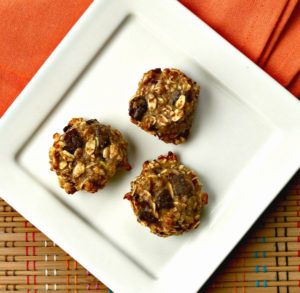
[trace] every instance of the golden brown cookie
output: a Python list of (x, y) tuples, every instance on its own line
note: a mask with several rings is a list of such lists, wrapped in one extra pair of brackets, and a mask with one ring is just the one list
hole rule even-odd
[(156, 160), (144, 162), (141, 174), (131, 182), (131, 191), (123, 197), (130, 201), (134, 212), (137, 217), (138, 222), (150, 228), (151, 232), (164, 237), (172, 235), (178, 235), (196, 228), (200, 222), (201, 209), (207, 203), (208, 197), (207, 193), (202, 191), (202, 185), (198, 177), (195, 172), (180, 163), (175, 154), (169, 152), (167, 156), (159, 156)]
[(142, 79), (139, 83), (137, 92), (130, 101), (129, 106), (129, 114), (133, 123), (167, 143), (179, 144), (185, 141), (189, 135), (191, 126), (199, 94), (200, 88), (197, 84), (178, 69), (166, 69), (162, 70), (159, 68), (145, 72)]
[(128, 145), (119, 131), (108, 125), (100, 124), (96, 119), (86, 120), (82, 118), (72, 118), (63, 130), (64, 134), (55, 133), (53, 137), (54, 141), (53, 145), (50, 149), (49, 154), (51, 170), (57, 172), (59, 184), (67, 193), (71, 194), (77, 191), (82, 190), (94, 193), (103, 188), (110, 179), (114, 176), (118, 169), (130, 170), (130, 166), (127, 157), (127, 149)]

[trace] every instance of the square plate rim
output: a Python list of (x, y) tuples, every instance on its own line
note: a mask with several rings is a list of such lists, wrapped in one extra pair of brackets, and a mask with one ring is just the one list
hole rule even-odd
[[(173, 14), (180, 15), (190, 25), (196, 23), (212, 37), (211, 42), (216, 42), (221, 44), (224, 50), (223, 54), (233, 55), (233, 59), (236, 57), (238, 63), (241, 62), (255, 72), (258, 76), (249, 76), (256, 82), (273, 86), (261, 89), (262, 95), (266, 93), (276, 95), (273, 101), (277, 106), (283, 106), (283, 111), (293, 115), (284, 121), (273, 118), (275, 115), (270, 110), (266, 111), (267, 104), (271, 99), (260, 101), (255, 97), (251, 97), (247, 102), (261, 111), (276, 125), (281, 129), (282, 138), (286, 139), (282, 144), (282, 149), (286, 151), (290, 150), (289, 162), (282, 168), (280, 176), (277, 174), (278, 180), (278, 184), (272, 188), (271, 196), (267, 197), (260, 210), (260, 213), (299, 167), (299, 156), (296, 152), (296, 147), (300, 146), (300, 141), (296, 137), (299, 132), (299, 128), (294, 125), (294, 121), (300, 121), (296, 115), (299, 109), (296, 99), (248, 59), (192, 14), (175, 1), (168, 0), (163, 3), (156, 4), (152, 3), (151, 5), (156, 5), (164, 11), (166, 7), (170, 8)], [(21, 116), (28, 100), (32, 100), (31, 95), (43, 80), (49, 75), (54, 75), (53, 69), (58, 66), (67, 50), (75, 39), (80, 37), (82, 30), (85, 30), (97, 13), (106, 16), (107, 11), (117, 6), (117, 1), (108, 1), (98, 0), (93, 3), (84, 14), (49, 58), (36, 75), (3, 117), (1, 120), (0, 133), (3, 137), (7, 138), (7, 134), (14, 125), (13, 120), (18, 113)], [(27, 207), (26, 212), (22, 207), (22, 198), (13, 197), (12, 189), (6, 183), (3, 189), (0, 187), (4, 199), (24, 215), (41, 230), (55, 240), (63, 248), (67, 251), (72, 251), (75, 258), (80, 259), (82, 264), (92, 269), (101, 280), (109, 286), (118, 291), (125, 291), (132, 292), (133, 288), (130, 283), (117, 284), (110, 272), (103, 271), (98, 268), (93, 268), (94, 264), (89, 264), (79, 252), (77, 253), (73, 250), (72, 245), (68, 244), (51, 229), (51, 222), (49, 218), (43, 223), (37, 223), (35, 214), (37, 206)], [(145, 0), (140, 1), (137, 3), (131, 0), (123, 0), (119, 8), (120, 13), (128, 14), (133, 11), (139, 13), (143, 18), (149, 5)], [(11, 171), (15, 171), (16, 164), (15, 155), (22, 142), (16, 143), (13, 147), (0, 153), (0, 158), (6, 167)], [(47, 112), (54, 104), (49, 103), (33, 118), (41, 122), (43, 115), (37, 115)], [(31, 180), (19, 169), (15, 175), (21, 175), (21, 181), (26, 187), (26, 180)], [(150, 281), (145, 278), (132, 266), (131, 268), (141, 279), (150, 284)], [(241, 232), (240, 238), (253, 222), (251, 218), (247, 224), (243, 224), (245, 229)], [(188, 288), (192, 290), (197, 289), (197, 281), (195, 278)], [(158, 281), (152, 281), (157, 284), (150, 285), (149, 290), (156, 289), (161, 290), (157, 286)], [(76, 219), (75, 223), (84, 229), (90, 230)], [(65, 208), (61, 214), (70, 214), (70, 218), (75, 218)], [(0, 178), (4, 178), (5, 172), (3, 168), (0, 171)], [(57, 203), (53, 202), (49, 204), (54, 208), (58, 207)], [(86, 59), (88, 59), (93, 55), (93, 51), (88, 53)], [(167, 284), (162, 284), (163, 289), (169, 288)], [(230, 244), (226, 249), (227, 253), (232, 247)], [(229, 78), (225, 84), (233, 83)], [(43, 190), (37, 187), (35, 190), (40, 192)], [(294, 164), (290, 162), (291, 158), (295, 160)], [(86, 234), (91, 236), (91, 230)], [(177, 282), (177, 289), (181, 287)], [(234, 91), (239, 91), (239, 88), (235, 88)], [(215, 48), (217, 52), (222, 49)], [(210, 274), (215, 269), (210, 269)], [(221, 260), (228, 254), (226, 253)], [(115, 22), (112, 26), (116, 26)], [(260, 215), (258, 213), (255, 218)], [(93, 238), (97, 241), (97, 237)]]

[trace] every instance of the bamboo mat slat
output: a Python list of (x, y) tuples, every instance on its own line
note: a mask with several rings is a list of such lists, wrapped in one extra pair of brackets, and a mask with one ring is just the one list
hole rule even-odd
[[(239, 244), (205, 285), (200, 292), (209, 293), (300, 293), (300, 172), (298, 172)], [(111, 291), (47, 237), (20, 215), (4, 201), (0, 199), (0, 292), (22, 292), (26, 293), (53, 292), (94, 292), (107, 293)]]
[(205, 285), (201, 292), (210, 293), (261, 293), (300, 293), (300, 173), (299, 171), (260, 218), (239, 244)]

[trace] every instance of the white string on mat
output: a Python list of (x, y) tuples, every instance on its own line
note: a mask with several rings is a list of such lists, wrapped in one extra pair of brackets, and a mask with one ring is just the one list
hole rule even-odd
[[(56, 276), (57, 276), (57, 270), (55, 267), (53, 270), (53, 275)], [(54, 254), (53, 257), (54, 262), (58, 261), (57, 260), (57, 256), (58, 255)], [(56, 282), (53, 286), (55, 292), (57, 290), (57, 286)], [(56, 246), (55, 242), (53, 242), (53, 246), (55, 247)]]
[[(47, 263), (46, 266), (46, 267), (44, 271), (44, 274), (47, 278), (49, 274), (48, 272)], [(48, 256), (49, 255), (45, 254), (44, 259), (46, 263), (48, 262)], [(48, 247), (48, 243), (46, 239), (44, 242), (44, 246), (45, 248)], [(45, 290), (48, 291), (49, 289), (49, 285), (47, 284), (45, 284)]]

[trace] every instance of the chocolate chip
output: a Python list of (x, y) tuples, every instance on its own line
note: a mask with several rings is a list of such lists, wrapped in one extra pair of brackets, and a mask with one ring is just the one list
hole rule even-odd
[(151, 125), (149, 128), (150, 131), (157, 131), (158, 130), (156, 126), (157, 125)]
[(74, 154), (74, 153), (76, 149), (77, 148), (74, 149), (73, 147), (69, 146), (64, 146), (63, 149), (64, 150), (72, 154)]
[(80, 135), (76, 129), (72, 129), (68, 131), (67, 131), (64, 137), (64, 140), (66, 145), (63, 149), (67, 151), (72, 154), (74, 154), (75, 150), (78, 148), (83, 146), (84, 144), (84, 143)]
[(140, 201), (142, 202), (138, 202), (138, 205), (140, 210), (139, 215), (139, 219), (146, 222), (150, 223), (154, 223), (158, 221), (152, 213), (149, 204), (145, 201)]
[(97, 119), (89, 119), (91, 120), (87, 120), (86, 122), (89, 126), (90, 125), (94, 123), (98, 122)]
[(176, 102), (179, 98), (181, 94), (182, 93), (178, 90), (176, 90), (171, 94), (171, 98), (170, 100), (172, 105), (175, 105)]
[[(149, 211), (150, 209), (149, 204), (145, 201), (142, 201), (138, 202), (139, 207), (142, 209)], [(138, 199), (141, 197), (137, 194), (136, 193), (136, 198)]]
[(98, 125), (97, 126), (95, 130), (95, 133), (98, 138), (99, 144), (99, 148), (102, 149), (110, 145), (110, 139), (109, 132), (109, 128), (105, 126), (101, 125), (102, 126)]
[(156, 201), (156, 205), (158, 210), (165, 209), (169, 209), (173, 207), (174, 207), (173, 199), (172, 198), (168, 190), (166, 189), (164, 189), (158, 196), (157, 200)]
[(160, 74), (162, 72), (161, 69), (162, 68), (158, 68), (151, 70), (155, 73)]
[(168, 179), (172, 185), (174, 193), (176, 196), (191, 195), (193, 190), (193, 185), (192, 187), (191, 183), (187, 182), (182, 174), (177, 175), (177, 174), (172, 173), (168, 175)]
[(191, 102), (192, 100), (192, 91), (191, 90), (187, 90), (189, 91), (185, 92), (186, 100), (186, 102)]
[(103, 134), (100, 138), (99, 136), (99, 146), (100, 148), (104, 148), (110, 145), (110, 139), (108, 135), (107, 134)]
[(182, 132), (180, 132), (178, 136), (181, 137), (185, 138), (185, 139), (189, 136), (190, 132), (190, 130), (188, 129)]
[(135, 97), (132, 101), (131, 99), (129, 110), (129, 115), (134, 119), (138, 121), (141, 121), (144, 115), (148, 108), (146, 99), (142, 96), (137, 96), (139, 97)]
[(151, 223), (156, 223), (157, 221), (157, 220), (153, 214), (149, 211), (145, 210), (142, 210), (139, 215), (139, 219), (146, 222)]
[(140, 200), (140, 195), (138, 193), (134, 193), (133, 198), (138, 204), (139, 198)]
[(64, 127), (63, 130), (65, 132), (66, 132), (73, 126), (70, 125), (68, 125)]

